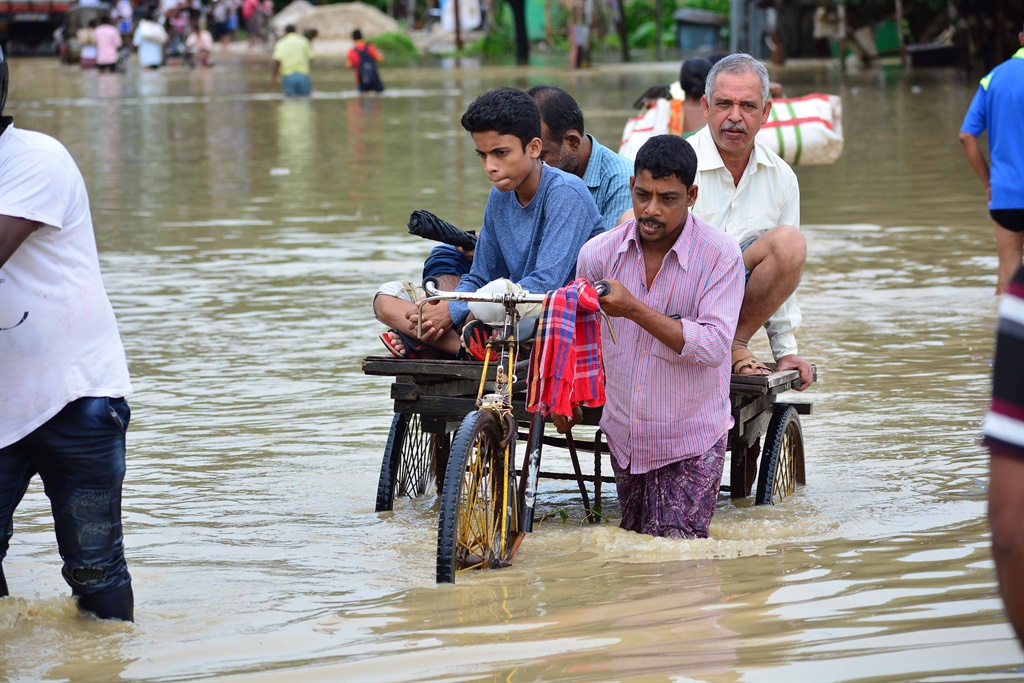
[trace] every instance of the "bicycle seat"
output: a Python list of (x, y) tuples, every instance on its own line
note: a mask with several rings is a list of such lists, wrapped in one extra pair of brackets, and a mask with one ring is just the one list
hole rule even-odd
[(516, 336), (519, 343), (530, 341), (535, 337), (539, 326), (539, 316), (530, 316), (520, 320), (517, 326)]

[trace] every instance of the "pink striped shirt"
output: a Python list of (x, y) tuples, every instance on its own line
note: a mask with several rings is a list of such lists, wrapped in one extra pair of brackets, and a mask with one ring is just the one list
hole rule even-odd
[(616, 279), (647, 306), (666, 315), (679, 316), (686, 342), (679, 355), (631, 320), (622, 317), (610, 318), (617, 342), (612, 342), (607, 323), (602, 324), (602, 348), (605, 366), (607, 401), (599, 424), (619, 465), (636, 475), (707, 452), (732, 426), (729, 392), (731, 345), (745, 287), (743, 261), (738, 245), (733, 238), (690, 214), (679, 238), (665, 258), (650, 290), (646, 286), (645, 269), (633, 219), (587, 242), (579, 253), (577, 275), (592, 282), (602, 279)]

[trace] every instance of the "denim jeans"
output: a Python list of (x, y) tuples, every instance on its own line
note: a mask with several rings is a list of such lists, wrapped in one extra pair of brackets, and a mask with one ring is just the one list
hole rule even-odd
[(283, 92), (287, 96), (306, 96), (311, 94), (311, 80), (308, 74), (297, 73), (293, 73), (282, 77)]
[[(50, 502), (59, 552), (64, 562), (62, 573), (82, 607), (104, 618), (119, 618), (131, 622), (133, 614), (131, 579), (125, 562), (121, 518), (121, 489), (125, 473), (126, 431), (131, 415), (126, 399), (85, 397), (69, 403), (54, 417), (23, 439), (0, 450), (0, 563), (6, 555), (13, 532), (13, 512), (23, 497), (33, 475), (39, 474)], [(7, 593), (0, 564), (0, 595)]]

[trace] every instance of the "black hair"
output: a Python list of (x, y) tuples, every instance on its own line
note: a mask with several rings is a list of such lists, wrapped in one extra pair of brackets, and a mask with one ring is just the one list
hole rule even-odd
[(666, 134), (651, 137), (638, 151), (634, 165), (634, 177), (639, 176), (642, 171), (648, 171), (654, 179), (659, 179), (674, 176), (678, 177), (688, 189), (693, 185), (697, 168), (697, 160), (696, 153), (688, 142), (679, 136)]
[(289, 24), (285, 26), (285, 34), (296, 32), (296, 28), (294, 24)]
[(524, 150), (531, 140), (541, 137), (541, 117), (539, 109), (533, 98), (523, 91), (509, 86), (502, 86), (479, 95), (467, 109), (461, 119), (461, 124), (466, 131), (473, 133), (495, 132), (500, 135), (513, 135), (520, 139)]
[(363, 35), (360, 29), (354, 29), (351, 35), (353, 41), (358, 41), (363, 39)]
[(685, 60), (681, 66), (679, 80), (681, 87), (688, 97), (699, 100), (704, 95), (706, 78), (712, 67), (712, 63), (704, 57), (692, 57)]
[(542, 120), (556, 140), (561, 141), (569, 130), (577, 130), (581, 135), (585, 134), (583, 113), (577, 101), (563, 89), (556, 86), (541, 85), (530, 88), (527, 92), (536, 102), (540, 111)]

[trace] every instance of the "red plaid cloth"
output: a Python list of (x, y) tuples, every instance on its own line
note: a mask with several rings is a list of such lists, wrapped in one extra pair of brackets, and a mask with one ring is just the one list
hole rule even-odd
[(574, 403), (597, 408), (605, 403), (605, 380), (602, 361), (598, 295), (593, 286), (584, 279), (579, 279), (547, 295), (545, 299), (541, 321), (532, 351), (528, 376), (527, 411), (534, 412), (540, 410), (546, 417), (550, 412), (571, 418)]

